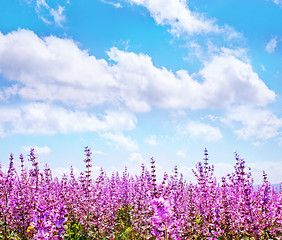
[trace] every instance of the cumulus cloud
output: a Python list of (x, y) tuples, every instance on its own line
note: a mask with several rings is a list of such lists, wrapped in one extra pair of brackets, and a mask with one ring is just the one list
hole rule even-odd
[[(141, 112), (150, 111), (152, 106), (168, 109), (195, 109), (228, 107), (232, 104), (243, 103), (258, 105), (265, 105), (275, 99), (275, 93), (269, 89), (253, 70), (250, 64), (233, 56), (231, 52), (226, 52), (214, 56), (197, 75), (201, 79), (195, 79), (185, 70), (180, 70), (175, 73), (163, 67), (159, 69), (153, 65), (152, 60), (148, 55), (122, 51), (114, 47), (107, 53), (114, 63), (110, 65), (106, 60), (96, 58), (85, 51), (81, 50), (73, 40), (67, 39), (61, 39), (53, 36), (41, 38), (31, 31), (25, 30), (19, 30), (6, 35), (0, 34), (0, 73), (6, 78), (13, 81), (17, 95), (26, 100), (38, 101), (59, 102), (71, 106), (87, 107), (108, 104), (116, 107), (122, 105), (134, 112)], [(1, 93), (3, 99), (5, 94)]]
[(16, 81), (21, 86), (18, 90), (18, 94), (24, 99), (50, 101), (59, 101), (68, 105), (73, 105), (73, 104), (86, 106), (88, 104), (96, 105), (109, 101), (113, 101), (114, 88), (117, 85), (105, 60), (98, 60), (93, 56), (91, 56), (85, 51), (80, 50), (75, 42), (69, 39), (61, 39), (52, 36), (44, 38), (39, 38), (34, 32), (27, 30), (20, 30), (6, 35), (0, 34), (0, 73), (8, 79)]
[(108, 132), (102, 134), (101, 137), (108, 140), (115, 145), (124, 149), (131, 152), (134, 151), (138, 150), (139, 147), (136, 141), (134, 140), (129, 136), (124, 136), (123, 133), (119, 132), (114, 133)]
[(273, 53), (274, 52), (276, 48), (278, 43), (277, 38), (278, 37), (275, 37), (271, 39), (267, 44), (265, 48), (265, 51), (269, 53)]
[(113, 47), (109, 53), (110, 58), (117, 63), (113, 68), (115, 69), (116, 78), (120, 82), (126, 83), (121, 92), (122, 98), (128, 107), (137, 111), (149, 111), (152, 106), (169, 109), (181, 109), (188, 108), (192, 109), (215, 108), (227, 107), (236, 103), (246, 103), (256, 105), (265, 105), (275, 99), (275, 93), (269, 89), (253, 70), (251, 65), (229, 54), (225, 53), (214, 56), (212, 60), (206, 63), (205, 67), (198, 74), (202, 81), (195, 79), (185, 70), (180, 70), (175, 73), (164, 68), (156, 68), (153, 64), (151, 58), (147, 55), (121, 51)]
[[(275, 100), (275, 93), (269, 89), (253, 70), (249, 62), (238, 55), (238, 52), (226, 49), (220, 53), (214, 55), (197, 74), (190, 75), (185, 69), (173, 72), (163, 67), (159, 68), (155, 66), (148, 55), (122, 51), (114, 47), (107, 52), (112, 64), (103, 59), (98, 59), (87, 52), (79, 48), (77, 43), (69, 39), (62, 39), (52, 36), (40, 38), (34, 32), (27, 30), (18, 30), (4, 35), (0, 32), (0, 74), (12, 84), (8, 86), (3, 86), (0, 92), (0, 100), (7, 101), (11, 98), (18, 97), (26, 101), (40, 102), (10, 108), (6, 107), (1, 108), (0, 132), (1, 136), (18, 133), (25, 134), (48, 134), (58, 132), (62, 133), (88, 131), (120, 131), (134, 128), (136, 123), (135, 115), (128, 113), (150, 111), (152, 107), (181, 111), (187, 109), (228, 108), (237, 104), (253, 106), (264, 106)], [(120, 113), (108, 111), (100, 116), (88, 113), (88, 110), (95, 106), (126, 109)], [(212, 137), (207, 139), (220, 139), (219, 130), (198, 124), (194, 129), (205, 129)], [(202, 134), (202, 130), (193, 130), (189, 127), (191, 136), (197, 137)], [(65, 110), (68, 106), (83, 110)], [(62, 107), (54, 107), (60, 103)], [(238, 132), (242, 135), (249, 135), (245, 133)]]
[(186, 135), (188, 134), (190, 137), (195, 138), (202, 139), (206, 141), (217, 141), (221, 139), (222, 138), (222, 134), (219, 128), (218, 127), (214, 127), (207, 124), (201, 123), (199, 122), (189, 121), (185, 124), (181, 125), (178, 126), (178, 133)]
[(216, 106), (222, 105), (223, 106), (229, 106), (234, 103), (250, 104), (264, 106), (275, 99), (275, 93), (267, 88), (265, 84), (253, 70), (252, 66), (248, 63), (238, 59), (232, 55), (223, 53), (223, 54), (214, 56), (211, 62), (208, 62), (204, 68), (200, 71), (200, 75), (206, 80), (202, 86), (202, 94), (206, 97), (203, 97), (204, 103)]
[(235, 133), (242, 138), (246, 139), (254, 137), (259, 139), (266, 140), (278, 136), (280, 128), (282, 128), (282, 118), (279, 118), (269, 110), (258, 108), (253, 108), (246, 106), (239, 106), (241, 107), (236, 107), (229, 111), (225, 120), (226, 121), (236, 122), (240, 124), (239, 128), (235, 129)]
[(0, 107), (0, 136), (5, 136), (13, 134), (30, 134), (34, 135), (62, 133), (81, 132), (87, 132), (108, 131), (112, 130), (116, 131), (121, 130), (130, 130), (134, 128), (136, 123), (136, 117), (127, 112), (107, 110), (104, 115), (99, 115), (91, 114), (85, 111), (77, 111), (68, 110), (64, 108), (44, 103), (32, 103), (18, 107)]

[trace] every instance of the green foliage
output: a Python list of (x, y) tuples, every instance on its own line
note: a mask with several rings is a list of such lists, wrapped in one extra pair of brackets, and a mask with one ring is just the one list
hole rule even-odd
[(132, 211), (132, 207), (131, 206), (123, 205), (119, 210), (118, 208), (117, 214), (115, 230), (115, 232), (114, 234), (117, 240), (134, 240), (141, 239), (137, 236), (139, 235), (138, 232), (134, 231), (133, 226), (131, 222), (131, 218), (130, 213)]
[(27, 238), (20, 237), (16, 232), (12, 231), (10, 231), (10, 230), (6, 225), (6, 230), (5, 227), (5, 223), (2, 221), (0, 221), (0, 239), (11, 240), (27, 240)]
[(84, 240), (88, 239), (85, 233), (85, 231), (83, 227), (78, 223), (74, 220), (73, 220), (67, 224), (67, 227), (65, 232), (64, 239), (69, 240)]

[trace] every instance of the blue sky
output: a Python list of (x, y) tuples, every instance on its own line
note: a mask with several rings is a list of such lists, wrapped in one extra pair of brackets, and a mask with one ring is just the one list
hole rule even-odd
[(23, 152), (27, 161), (29, 148), (34, 147), (38, 154), (41, 168), (47, 163), (57, 176), (68, 172), (71, 164), (77, 173), (83, 170), (83, 146), (91, 146), (93, 153), (94, 174), (98, 174), (101, 167), (108, 172), (123, 170), (126, 165), (131, 173), (139, 173), (141, 163), (149, 164), (150, 156), (155, 158), (159, 175), (166, 171), (170, 174), (175, 164), (188, 181), (194, 181), (191, 170), (203, 157), (204, 148), (209, 149), (210, 161), (214, 164), (218, 178), (232, 171), (235, 150), (250, 166), (256, 183), (260, 183), (263, 169), (267, 172), (272, 183), (282, 182), (282, 99), (282, 28), (282, 0), (190, 0), (86, 0), (82, 1), (64, 0), (53, 1), (45, 0), (1, 0), (0, 7), (0, 161), (4, 170), (8, 167), (9, 153), (14, 152), (18, 166), (17, 156)]

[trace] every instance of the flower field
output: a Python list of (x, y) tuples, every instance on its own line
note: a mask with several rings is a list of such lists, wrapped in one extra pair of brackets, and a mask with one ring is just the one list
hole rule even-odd
[(235, 162), (234, 171), (217, 182), (214, 176), (214, 169), (208, 160), (208, 153), (205, 148), (203, 161), (198, 163), (193, 171), (197, 179), (197, 183), (193, 184), (184, 180), (175, 167), (173, 176), (164, 175), (162, 182), (158, 183), (156, 179), (154, 158), (151, 159), (151, 169), (147, 169), (142, 165), (142, 173), (138, 176), (130, 176), (126, 170), (122, 173), (115, 173), (109, 176), (102, 170), (96, 179), (91, 179), (92, 152), (87, 146), (85, 150), (85, 170), (77, 179), (74, 175), (71, 167), (69, 177), (65, 175), (60, 179), (52, 177), (51, 170), (46, 166), (44, 170), (39, 169), (37, 156), (32, 148), (27, 160), (32, 163), (33, 168), (28, 171), (25, 167), (25, 159), (20, 154), (21, 170), (17, 172), (14, 167), (14, 155), (10, 155), (9, 171), (5, 174), (0, 168), (0, 239), (150, 239), (282, 239), (282, 191), (273, 191), (265, 173), (262, 177), (262, 184), (258, 189), (254, 189), (251, 173), (245, 165), (245, 161), (235, 154)]

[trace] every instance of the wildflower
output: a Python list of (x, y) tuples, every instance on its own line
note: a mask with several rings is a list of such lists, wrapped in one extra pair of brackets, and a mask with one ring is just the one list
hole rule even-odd
[(165, 234), (165, 239), (167, 239), (168, 234), (172, 233), (173, 232), (173, 228), (176, 224), (176, 222), (174, 216), (173, 205), (172, 205), (170, 200), (169, 199), (165, 199), (161, 197), (152, 201), (152, 206), (154, 211), (154, 215), (152, 219), (153, 226), (159, 231), (163, 231)]
[(62, 237), (62, 234), (65, 229), (64, 228), (64, 224), (66, 221), (65, 216), (64, 218), (65, 213), (66, 215), (65, 206), (61, 206), (60, 210), (59, 211), (59, 215), (55, 221), (56, 228), (59, 234), (59, 237)]

